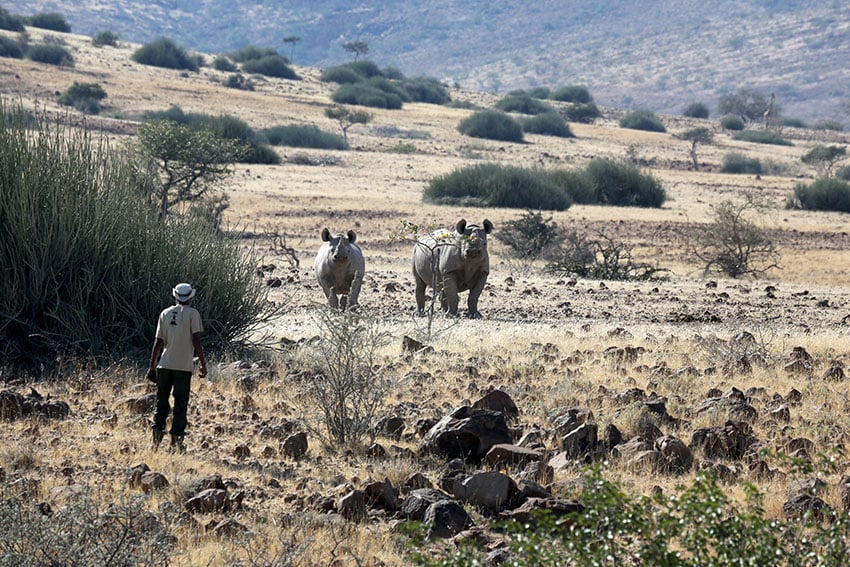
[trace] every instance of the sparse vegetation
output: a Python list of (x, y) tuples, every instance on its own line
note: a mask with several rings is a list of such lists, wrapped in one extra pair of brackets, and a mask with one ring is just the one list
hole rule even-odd
[(332, 96), (334, 101), (341, 104), (354, 104), (378, 108), (399, 109), (406, 102), (422, 102), (434, 104), (447, 104), (451, 99), (445, 86), (436, 79), (425, 77), (407, 78), (397, 70), (389, 68), (382, 70), (372, 61), (364, 60), (328, 68), (322, 72), (321, 81), (339, 83), (340, 86)]
[(323, 131), (316, 126), (304, 125), (289, 125), (285, 126), (277, 126), (261, 130), (260, 134), (266, 138), (270, 144), (297, 147), (313, 148), (337, 150), (348, 150), (348, 145), (344, 139), (339, 136)]
[(373, 116), (369, 113), (362, 111), (357, 111), (344, 107), (337, 106), (325, 109), (325, 116), (337, 122), (343, 134), (344, 145), (348, 145), (347, 131), (356, 124), (367, 124), (372, 120)]
[(750, 158), (743, 154), (736, 152), (731, 152), (724, 155), (721, 172), (725, 173), (740, 174), (750, 174), (757, 175), (762, 173), (762, 164), (758, 158)]
[(254, 90), (255, 86), (254, 82), (240, 73), (235, 73), (228, 76), (222, 83), (225, 87), (241, 90), (247, 90), (251, 91)]
[(516, 93), (505, 96), (496, 103), (495, 108), (504, 112), (513, 112), (530, 115), (537, 115), (555, 112), (552, 107), (525, 93)]
[(172, 40), (168, 38), (160, 38), (141, 47), (134, 52), (131, 57), (135, 61), (140, 64), (166, 68), (180, 70), (186, 70), (196, 72), (200, 69), (201, 57), (196, 55), (191, 55), (183, 48), (179, 46)]
[(21, 45), (21, 42), (5, 36), (0, 36), (0, 57), (6, 57), (19, 59), (23, 58), (26, 51), (26, 45)]
[(0, 29), (2, 29), (14, 32), (25, 32), (25, 22), (23, 17), (12, 14), (2, 7), (0, 7)]
[(560, 247), (552, 252), (553, 259), (543, 268), (546, 273), (600, 280), (625, 281), (642, 281), (658, 279), (665, 270), (643, 262), (637, 262), (633, 259), (632, 246), (625, 242), (618, 241), (601, 233), (592, 238), (569, 231)]
[(649, 131), (654, 132), (667, 132), (661, 121), (656, 114), (651, 111), (644, 109), (640, 109), (631, 112), (622, 118), (619, 122), (620, 127), (632, 129)]
[(513, 142), (523, 142), (522, 128), (519, 123), (504, 112), (493, 110), (485, 110), (476, 112), (459, 123), (458, 129), (461, 133), (471, 137)]
[(73, 57), (69, 50), (61, 45), (50, 43), (39, 43), (29, 47), (27, 51), (27, 58), (33, 61), (59, 66), (73, 67), (75, 62)]
[(541, 212), (526, 211), (522, 217), (506, 222), (495, 235), (496, 239), (505, 244), (514, 256), (521, 259), (532, 260), (550, 253), (558, 248), (567, 237), (566, 232), (550, 217), (544, 219)]
[(300, 79), (295, 72), (288, 64), (286, 58), (278, 54), (274, 54), (256, 59), (248, 59), (242, 63), (242, 70), (247, 73), (261, 74), (266, 76), (294, 80)]
[(737, 116), (744, 122), (758, 122), (762, 120), (764, 115), (768, 108), (768, 100), (762, 93), (749, 87), (741, 87), (740, 89), (722, 96), (718, 104), (718, 112), (722, 115), (733, 115)]
[(802, 156), (801, 161), (806, 164), (814, 166), (820, 177), (827, 177), (831, 176), (833, 168), (846, 157), (846, 147), (841, 146), (817, 144)]
[(745, 141), (755, 143), (779, 145), (784, 145), (788, 146), (793, 145), (790, 141), (786, 140), (776, 133), (768, 130), (743, 130), (733, 135), (732, 139), (741, 141)]
[(755, 220), (763, 211), (763, 206), (751, 197), (738, 202), (726, 200), (713, 207), (713, 221), (696, 232), (693, 247), (695, 257), (703, 263), (705, 274), (715, 270), (734, 278), (750, 275), (759, 275), (778, 266), (779, 253), (773, 240), (768, 231), (758, 225)]
[(568, 121), (572, 122), (589, 124), (594, 122), (598, 118), (602, 117), (602, 113), (594, 103), (574, 103), (567, 106), (567, 108), (563, 111)]
[(787, 201), (788, 208), (823, 211), (850, 212), (850, 183), (842, 179), (834, 178), (821, 178), (810, 184), (798, 183), (795, 187), (793, 194)]

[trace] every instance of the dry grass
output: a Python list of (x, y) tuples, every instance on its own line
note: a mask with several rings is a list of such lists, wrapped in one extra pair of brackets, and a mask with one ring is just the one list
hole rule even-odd
[[(783, 437), (808, 437), (821, 452), (846, 444), (850, 427), (845, 386), (820, 379), (831, 360), (848, 360), (846, 314), (850, 276), (850, 216), (783, 210), (783, 200), (801, 175), (812, 175), (798, 160), (810, 145), (797, 131), (791, 148), (734, 142), (720, 131), (716, 144), (699, 149), (704, 171), (687, 171), (688, 145), (669, 135), (618, 129), (615, 112), (595, 125), (572, 125), (576, 140), (529, 136), (527, 145), (465, 139), (455, 127), (470, 111), (410, 103), (401, 111), (376, 111), (373, 123), (350, 130), (353, 151), (331, 153), (342, 162), (337, 166), (239, 166), (227, 189), (231, 202), (227, 223), (254, 232), (284, 233), (302, 261), (291, 282), (270, 295), (290, 307), (271, 332), (292, 340), (316, 335), (312, 312), (323, 297), (309, 270), (322, 227), (356, 230), (368, 264), (361, 305), (394, 339), (382, 353), (396, 383), (384, 413), (405, 417), (409, 432), (418, 418), (436, 417), (497, 387), (509, 393), (521, 410), (520, 425), (548, 427), (558, 411), (571, 406), (590, 407), (601, 426), (612, 422), (629, 434), (642, 409), (617, 406), (608, 394), (636, 387), (667, 397), (669, 413), (690, 422), (675, 433), (687, 442), (694, 428), (723, 424), (725, 415), (689, 415), (711, 388), (764, 388), (766, 398), (800, 389), (804, 402), (791, 408), (791, 424), (781, 429), (760, 418), (753, 432), (767, 443), (770, 465), (793, 475), (775, 451)], [(245, 508), (230, 516), (250, 528), (250, 536), (221, 540), (199, 528), (179, 527), (176, 552), (181, 563), (210, 565), (255, 564), (289, 556), (295, 565), (403, 564), (402, 540), (382, 521), (354, 525), (315, 510), (317, 497), (337, 498), (368, 478), (400, 484), (409, 473), (421, 471), (436, 481), (438, 464), (393, 454), (386, 461), (367, 458), (360, 452), (330, 452), (312, 440), (307, 458), (293, 462), (278, 455), (278, 440), (260, 436), (262, 426), (310, 414), (298, 390), (299, 357), (281, 354), (251, 390), (240, 388), (238, 378), (250, 373), (221, 360), (207, 380), (194, 379), (187, 454), (180, 456), (148, 449), (147, 416), (130, 413), (120, 402), (127, 396), (151, 391), (136, 369), (89, 370), (76, 366), (37, 387), (71, 403), (73, 417), (64, 421), (25, 420), (5, 425), (0, 463), (8, 474), (37, 480), (39, 498), (48, 498), (51, 488), (75, 481), (102, 488), (104, 494), (122, 494), (129, 468), (142, 462), (169, 478), (170, 488), (148, 497), (151, 510), (165, 503), (182, 506), (182, 487), (202, 476), (219, 474), (245, 495)], [(410, 244), (392, 239), (403, 221), (446, 227), (461, 217), (478, 221), (487, 217), (498, 227), (521, 211), (437, 206), (421, 203), (421, 191), (431, 178), (467, 164), (489, 161), (536, 167), (580, 167), (594, 157), (639, 158), (667, 189), (670, 198), (663, 208), (651, 210), (581, 206), (551, 215), (558, 224), (579, 230), (602, 230), (634, 244), (637, 258), (671, 270), (667, 281), (632, 283), (580, 281), (575, 284), (541, 274), (539, 265), (511, 260), (499, 242), (491, 238), (492, 273), (481, 302), (484, 321), (436, 320), (431, 343), (437, 352), (408, 359), (400, 355), (401, 336), (424, 336), (425, 322), (412, 317), (413, 283), (409, 273)], [(74, 81), (99, 82), (108, 93), (104, 115), (84, 120), (119, 145), (133, 133), (134, 124), (124, 119), (177, 104), (187, 112), (234, 113), (256, 128), (296, 122), (336, 128), (323, 114), (331, 88), (316, 81), (317, 70), (298, 68), (303, 81), (258, 80), (254, 93), (227, 89), (217, 84), (225, 75), (204, 67), (198, 75), (145, 67), (129, 61), (134, 46), (94, 49), (83, 36), (61, 35), (77, 59), (76, 68), (66, 69), (0, 58), (0, 89), (6, 98), (63, 112), (51, 101)], [(765, 220), (780, 244), (782, 268), (760, 281), (705, 278), (687, 251), (692, 228), (711, 219), (711, 205), (755, 192), (774, 206)], [(749, 373), (721, 370), (730, 355), (724, 342), (741, 329), (753, 332), (768, 362)], [(781, 165), (788, 175), (756, 177), (718, 174), (724, 155), (732, 150)], [(610, 473), (632, 491), (648, 494), (656, 484), (671, 491), (683, 478), (637, 476), (615, 465)], [(785, 373), (781, 366), (794, 346), (803, 346), (817, 361), (812, 378)], [(780, 516), (788, 477), (760, 482), (770, 515)], [(613, 361), (603, 354), (608, 347), (641, 347), (636, 359)], [(495, 99), (485, 93), (453, 92), (453, 97), (487, 105)], [(424, 135), (412, 140), (385, 134), (387, 126)], [(415, 437), (379, 442), (415, 450)], [(412, 143), (417, 151), (403, 155), (389, 151), (399, 142)], [(576, 477), (579, 465), (556, 473), (556, 482)], [(686, 119), (670, 117), (671, 132), (687, 129)], [(196, 517), (200, 527), (223, 517), (216, 514)], [(286, 261), (269, 253), (266, 259), (285, 270)], [(234, 454), (238, 444), (250, 448), (247, 459)], [(775, 299), (767, 298), (766, 286), (776, 287)], [(332, 152), (297, 150), (318, 157)], [(30, 30), (34, 42), (44, 32)], [(279, 147), (284, 157), (296, 151)]]

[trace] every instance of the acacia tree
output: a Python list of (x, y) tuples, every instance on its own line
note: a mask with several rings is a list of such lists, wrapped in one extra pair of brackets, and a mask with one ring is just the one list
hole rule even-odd
[(347, 51), (354, 54), (355, 60), (356, 62), (360, 55), (366, 55), (369, 51), (368, 44), (362, 41), (350, 41), (343, 44), (343, 48)]
[(325, 108), (325, 115), (338, 123), (343, 133), (345, 143), (348, 144), (347, 136), (347, 132), (350, 127), (356, 124), (366, 124), (372, 120), (372, 115), (364, 111), (357, 111), (341, 106), (335, 106), (330, 108)]
[(164, 219), (170, 208), (179, 203), (192, 203), (208, 196), (232, 171), (233, 164), (245, 155), (247, 148), (235, 140), (222, 138), (208, 129), (193, 129), (169, 120), (157, 120), (142, 124), (137, 133), (137, 149), (143, 166), (151, 167), (156, 171), (160, 184), (150, 189), (149, 201), (158, 204), (160, 219)]
[(677, 138), (691, 142), (690, 155), (695, 172), (699, 169), (699, 165), (697, 155), (697, 148), (698, 144), (709, 144), (713, 143), (714, 137), (713, 133), (709, 128), (703, 127), (698, 127), (676, 135)]
[(837, 146), (833, 145), (827, 146), (820, 144), (816, 144), (812, 149), (802, 156), (801, 161), (806, 164), (814, 166), (821, 177), (830, 177), (836, 164), (843, 160), (846, 156), (846, 148), (842, 146)]
[(291, 63), (293, 60), (293, 53), (294, 47), (296, 43), (300, 42), (301, 37), (293, 35), (289, 36), (283, 38), (283, 42), (290, 45), (290, 54), (289, 59)]
[(766, 110), (768, 109), (768, 102), (765, 96), (754, 89), (747, 87), (741, 87), (737, 91), (724, 95), (720, 100), (718, 106), (718, 110), (721, 115), (731, 114), (738, 116), (746, 122), (754, 122), (762, 119)]

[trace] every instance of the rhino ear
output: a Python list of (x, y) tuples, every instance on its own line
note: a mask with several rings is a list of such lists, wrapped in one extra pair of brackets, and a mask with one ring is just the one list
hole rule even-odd
[(457, 224), (456, 226), (456, 230), (459, 234), (463, 234), (465, 231), (466, 226), (466, 222), (465, 219), (460, 219)]
[(347, 233), (348, 238), (349, 242), (354, 243), (356, 239), (356, 234), (353, 230), (349, 230)]
[(490, 234), (493, 228), (493, 226), (492, 222), (487, 219), (484, 219), (483, 224), (484, 229), (486, 234)]
[(331, 235), (329, 230), (326, 226), (326, 228), (324, 228), (321, 234), (321, 237), (323, 241), (327, 242), (331, 240)]

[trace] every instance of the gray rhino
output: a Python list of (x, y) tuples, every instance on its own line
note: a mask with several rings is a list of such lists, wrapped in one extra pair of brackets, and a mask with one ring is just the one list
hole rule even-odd
[(441, 310), (455, 317), (458, 313), (458, 293), (469, 289), (467, 317), (479, 319), (478, 301), (486, 283), (489, 272), (489, 255), (487, 249), (487, 236), (493, 229), (492, 223), (485, 219), (481, 226), (469, 224), (462, 218), (457, 224), (454, 232), (445, 229), (437, 230), (419, 240), (414, 247), (413, 258), (413, 271), (416, 282), (416, 293), (417, 313), (424, 314), (426, 287), (436, 287), (439, 292)]
[[(339, 233), (332, 236), (328, 228), (324, 228), (321, 234), (323, 242), (317, 254), (314, 264), (315, 272), (319, 283), (327, 298), (329, 306), (346, 310), (346, 303), (351, 308), (355, 308), (358, 304), (358, 298), (365, 270), (365, 263), (361, 249), (355, 244), (356, 236), (355, 232), (350, 230), (345, 234)], [(342, 295), (341, 301), (337, 295)]]

